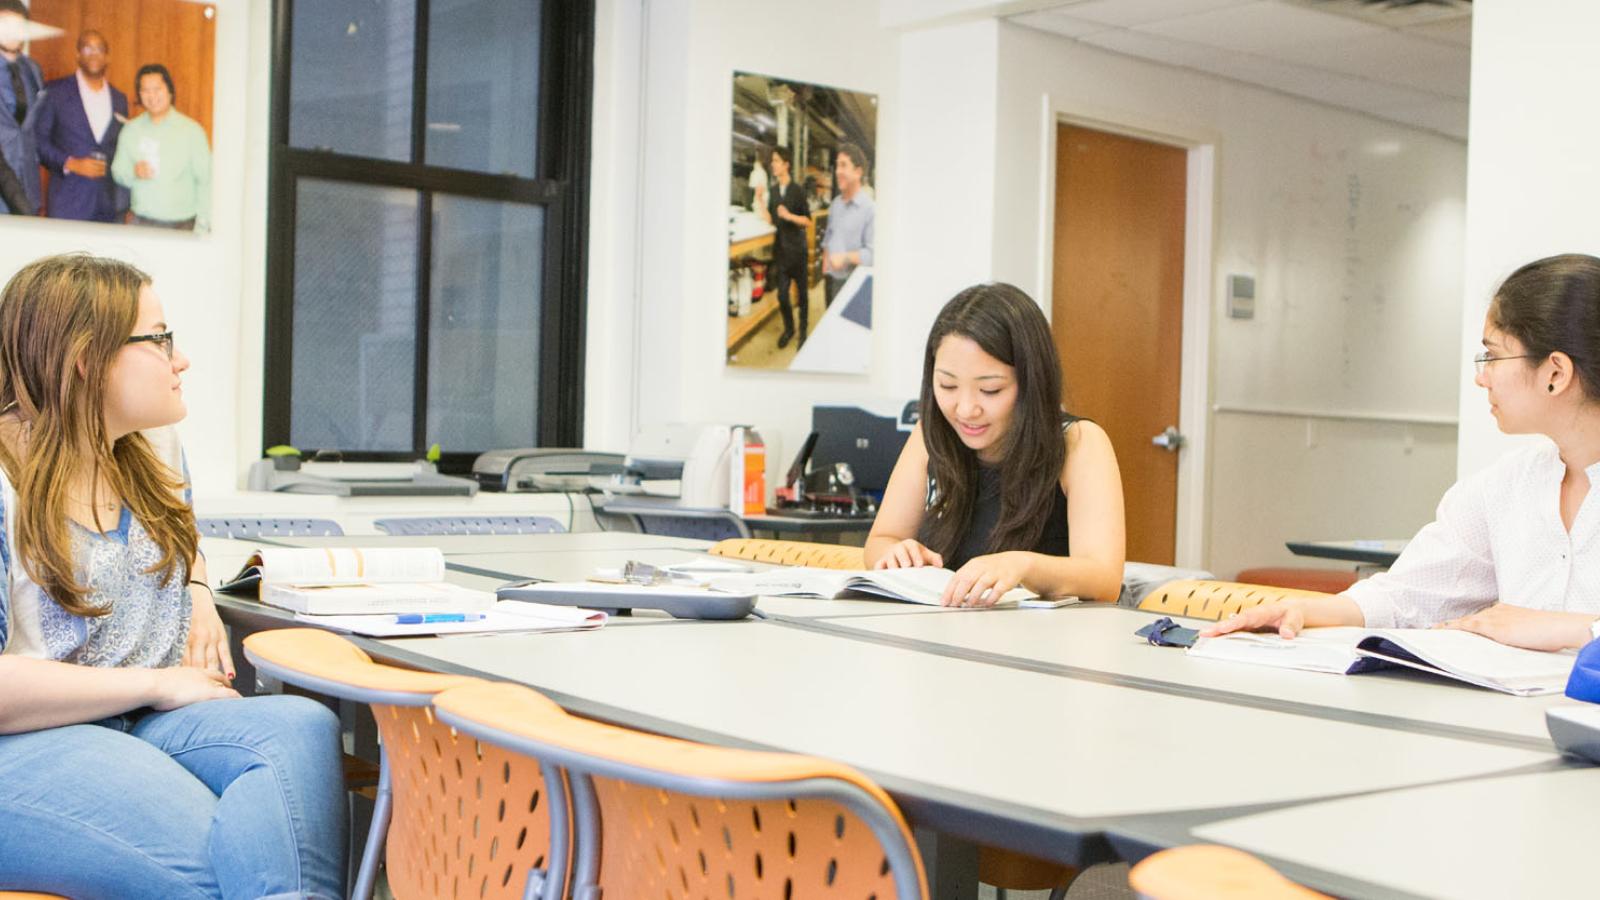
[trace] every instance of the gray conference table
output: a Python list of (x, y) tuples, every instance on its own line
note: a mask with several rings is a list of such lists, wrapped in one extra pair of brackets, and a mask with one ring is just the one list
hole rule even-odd
[[(1179, 651), (1148, 646), (1130, 635), (1150, 614), (1098, 605), (1050, 610), (952, 611), (883, 602), (761, 599), (759, 622), (699, 623), (647, 618), (596, 632), (358, 641), (372, 655), (398, 663), (529, 683), (579, 714), (690, 739), (822, 755), (857, 766), (886, 786), (917, 826), (940, 897), (969, 891), (978, 843), (1081, 865), (1197, 840), (1218, 840), (1260, 852), (1298, 880), (1338, 894), (1405, 896), (1430, 876), (1426, 861), (1393, 875), (1348, 855), (1308, 856), (1317, 818), (1293, 818), (1296, 812), (1447, 788), (1477, 786), (1503, 776), (1541, 778), (1565, 768), (1544, 734), (1542, 714), (1554, 699), (1509, 697), (1416, 675), (1339, 677), (1188, 659)], [(696, 552), (706, 545), (533, 549), (478, 538), (450, 551), (451, 580), (572, 576), (643, 553)], [(1245, 826), (1270, 816), (1288, 816), (1278, 835), (1287, 844), (1255, 843)], [(1477, 834), (1498, 833), (1499, 815), (1493, 807), (1474, 811)], [(1578, 772), (1600, 784), (1600, 769)]]
[(1571, 767), (1560, 770), (1440, 784), (1316, 803), (1219, 821), (1193, 828), (1186, 840), (1226, 843), (1258, 854), (1305, 880), (1317, 879), (1322, 873), (1359, 872), (1369, 889), (1430, 897), (1477, 898), (1594, 896), (1593, 855), (1600, 829), (1594, 824), (1595, 810), (1600, 808), (1600, 769)]
[[(1497, 774), (1539, 770), (1560, 764), (1548, 743), (1470, 737), (1336, 716), (1306, 715), (1061, 673), (849, 637), (793, 620), (731, 623), (678, 623), (674, 627), (604, 629), (600, 632), (363, 642), (374, 655), (404, 664), (530, 684), (579, 714), (690, 739), (821, 755), (860, 767), (892, 793), (916, 826), (938, 834), (929, 863), (933, 876), (968, 884), (977, 843), (989, 844), (1078, 865), (1117, 858), (1120, 835), (1148, 835), (1162, 821), (1204, 823), (1324, 799)], [(1011, 610), (887, 617), (891, 621), (971, 622), (1029, 616), (1041, 611)], [(1307, 872), (1306, 881), (1330, 890), (1352, 892), (1347, 871)], [(1084, 618), (1071, 613), (1050, 618), (1064, 627)]]

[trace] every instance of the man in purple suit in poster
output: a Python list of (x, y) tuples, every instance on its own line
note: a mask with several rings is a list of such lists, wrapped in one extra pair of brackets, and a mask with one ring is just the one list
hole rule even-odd
[(118, 136), (130, 110), (125, 94), (109, 85), (105, 75), (110, 51), (106, 39), (98, 31), (86, 30), (77, 38), (78, 68), (74, 74), (48, 83), (41, 97), (35, 134), (41, 162), (50, 172), (46, 209), (51, 218), (107, 222), (119, 221), (128, 204), (128, 192), (116, 185), (109, 172), (109, 161), (114, 157)]

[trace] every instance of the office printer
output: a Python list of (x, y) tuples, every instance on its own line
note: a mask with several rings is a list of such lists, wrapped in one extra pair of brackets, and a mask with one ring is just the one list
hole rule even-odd
[(729, 456), (732, 426), (720, 424), (687, 424), (678, 423), (644, 427), (636, 434), (622, 465), (623, 472), (613, 480), (610, 490), (617, 493), (677, 496), (679, 506), (701, 508), (724, 507), (728, 506)]
[(474, 496), (479, 486), (470, 479), (440, 474), (431, 462), (421, 460), (407, 463), (365, 463), (361, 462), (303, 461), (296, 454), (259, 459), (251, 465), (247, 478), (248, 490), (345, 496)]
[(489, 451), (477, 457), (472, 468), (472, 476), (483, 490), (501, 492), (548, 491), (581, 491), (591, 487), (591, 478), (618, 475), (623, 471), (624, 455), (617, 453), (591, 451), (575, 448), (522, 448)]

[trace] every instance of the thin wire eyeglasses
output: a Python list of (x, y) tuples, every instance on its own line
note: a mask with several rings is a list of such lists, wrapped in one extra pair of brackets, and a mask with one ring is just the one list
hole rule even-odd
[(169, 361), (173, 358), (174, 350), (174, 333), (170, 329), (163, 332), (131, 336), (126, 341), (127, 345), (146, 342), (155, 343), (163, 352)]
[(1472, 361), (1475, 367), (1475, 371), (1479, 375), (1483, 374), (1487, 365), (1496, 361), (1516, 359), (1543, 359), (1544, 355), (1495, 356), (1488, 352), (1482, 352), (1472, 357)]

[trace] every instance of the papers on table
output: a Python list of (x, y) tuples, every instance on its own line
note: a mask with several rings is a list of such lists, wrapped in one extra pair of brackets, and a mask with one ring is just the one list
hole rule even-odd
[(328, 629), (376, 637), (422, 636), (510, 632), (549, 632), (593, 629), (603, 626), (608, 618), (606, 613), (582, 608), (531, 603), (513, 600), (499, 600), (484, 611), (480, 620), (452, 622), (397, 623), (397, 615), (319, 615), (296, 613), (296, 620)]

